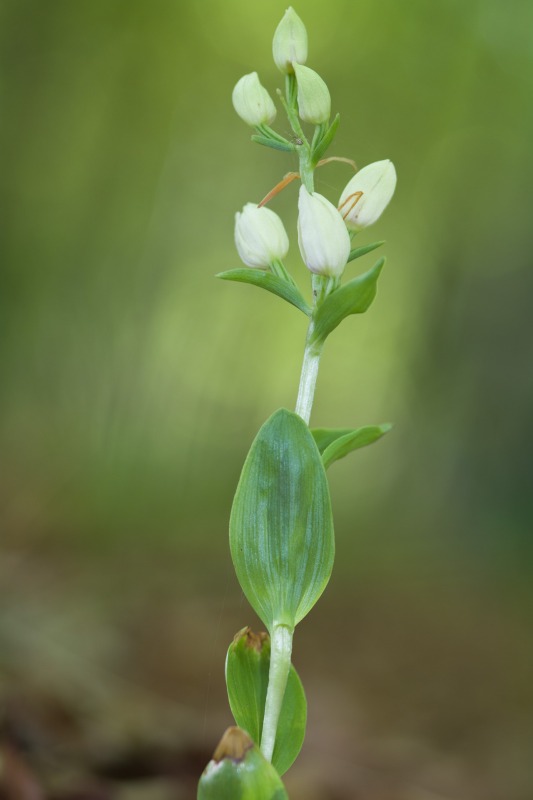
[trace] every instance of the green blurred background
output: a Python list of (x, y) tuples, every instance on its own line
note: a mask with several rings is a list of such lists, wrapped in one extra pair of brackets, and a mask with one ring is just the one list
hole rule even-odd
[[(271, 60), (271, 36), (287, 4), (249, 0), (5, 0), (0, 4), (2, 177), (0, 331), (1, 421), (0, 685), (3, 703), (4, 780), (8, 793), (22, 773), (52, 797), (193, 798), (196, 779), (230, 719), (223, 678), (225, 648), (238, 628), (258, 624), (235, 582), (227, 544), (227, 518), (242, 462), (257, 428), (274, 409), (295, 402), (306, 321), (296, 310), (252, 287), (216, 282), (213, 274), (239, 265), (233, 245), (233, 214), (247, 201), (258, 201), (295, 164), (291, 157), (249, 144), (250, 132), (232, 111), (231, 90), (240, 76), (255, 69), (272, 94), (282, 81)], [(399, 178), (395, 201), (360, 243), (386, 238), (387, 262), (376, 303), (365, 317), (349, 319), (326, 345), (313, 417), (316, 426), (347, 426), (392, 421), (395, 429), (380, 443), (335, 465), (330, 472), (339, 554), (333, 578), (321, 602), (297, 631), (294, 658), (309, 696), (309, 732), (301, 757), (286, 779), (293, 800), (432, 800), (529, 800), (533, 794), (532, 473), (532, 363), (533, 5), (529, 0), (328, 0), (303, 0), (296, 8), (308, 27), (311, 65), (326, 79), (342, 123), (331, 154), (355, 158), (359, 166), (385, 157), (395, 161)], [(291, 233), (290, 269), (308, 287), (296, 244), (296, 184), (272, 202)], [(335, 201), (351, 173), (347, 165), (333, 164), (317, 173), (317, 189)], [(351, 263), (352, 273), (373, 261)]]

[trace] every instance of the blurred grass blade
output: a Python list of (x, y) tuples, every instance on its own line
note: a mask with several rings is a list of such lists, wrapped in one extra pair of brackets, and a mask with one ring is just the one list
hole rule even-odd
[[(228, 650), (226, 662), (226, 680), (230, 707), (238, 726), (245, 729), (259, 747), (262, 728), (270, 664), (270, 639), (267, 633), (254, 634), (250, 628), (245, 628), (236, 635)], [(278, 773), (282, 775), (288, 770), (298, 755), (304, 741), (307, 713), (307, 705), (303, 687), (294, 667), (291, 665), (279, 720), (272, 762)]]
[(261, 287), (285, 300), (300, 310), (308, 316), (311, 314), (311, 309), (305, 300), (297, 286), (269, 272), (263, 270), (247, 268), (240, 268), (219, 273), (215, 276), (223, 280), (247, 283)]
[(390, 430), (392, 426), (389, 423), (376, 426), (365, 426), (340, 435), (334, 438), (324, 449), (322, 453), (322, 460), (326, 469), (335, 461), (343, 458), (351, 452), (355, 450), (369, 445), (378, 440)]
[(334, 556), (334, 534), (328, 483), (320, 454), (307, 425), (297, 414), (281, 408), (271, 416), (258, 432), (245, 462), (233, 504), (230, 521), (230, 543), (232, 558), (240, 584), (249, 602), (270, 631), (275, 623), (292, 628), (308, 613), (322, 593), (330, 577)]
[(375, 297), (377, 289), (377, 281), (382, 268), (385, 262), (385, 258), (381, 258), (369, 271), (353, 279), (330, 294), (318, 308), (315, 315), (315, 324), (311, 343), (322, 344), (330, 333), (349, 315), (363, 313), (368, 309)]
[(288, 796), (281, 780), (275, 769), (263, 756), (246, 732), (235, 726), (226, 731), (215, 751), (214, 755), (201, 776), (198, 789), (197, 800), (288, 800)]

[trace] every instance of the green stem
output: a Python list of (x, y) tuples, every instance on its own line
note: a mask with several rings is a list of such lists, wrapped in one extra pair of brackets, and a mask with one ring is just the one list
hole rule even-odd
[(321, 348), (315, 344), (311, 344), (314, 327), (314, 322), (311, 320), (308, 327), (297, 400), (296, 404), (295, 411), (307, 424), (309, 424), (317, 379), (321, 352)]
[(300, 173), (301, 180), (303, 184), (311, 194), (314, 190), (314, 167), (311, 156), (312, 156), (310, 148), (307, 142), (305, 144), (297, 148), (299, 157)]
[(278, 723), (286, 687), (291, 661), (293, 630), (287, 626), (274, 624), (271, 633), (271, 649), (269, 675), (269, 680), (266, 699), (261, 740), (261, 750), (267, 761), (272, 761)]

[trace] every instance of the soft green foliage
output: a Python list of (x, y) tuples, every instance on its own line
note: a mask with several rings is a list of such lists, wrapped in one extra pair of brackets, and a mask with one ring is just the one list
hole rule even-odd
[(337, 437), (329, 444), (325, 448), (322, 453), (323, 464), (326, 469), (335, 461), (343, 458), (351, 452), (355, 450), (366, 446), (378, 440), (391, 429), (391, 425), (386, 424), (375, 426), (366, 426)]
[(305, 300), (297, 286), (293, 283), (291, 283), (270, 272), (241, 268), (219, 273), (217, 277), (225, 280), (252, 284), (263, 288), (284, 299), (307, 315), (311, 315), (311, 309)]
[(348, 262), (349, 262), (361, 257), (383, 245), (386, 242), (382, 241), (378, 241), (367, 245), (352, 249), (348, 258)]
[[(237, 725), (246, 731), (258, 746), (260, 742), (269, 675), (270, 661), (270, 639), (267, 634), (255, 635), (247, 628), (237, 634), (228, 651), (226, 661), (226, 681), (230, 706)], [(287, 771), (296, 758), (304, 741), (307, 713), (306, 699), (302, 684), (296, 671), (291, 664), (288, 677), (277, 731), (272, 763), (280, 775)]]
[[(273, 766), (265, 759), (258, 748), (243, 731), (236, 730), (235, 735), (238, 739), (236, 747), (229, 746), (224, 748), (225, 752), (215, 755), (202, 774), (198, 789), (197, 800), (287, 800), (287, 795), (280, 778)], [(219, 750), (226, 739), (227, 733), (218, 748)]]
[(312, 153), (312, 163), (316, 166), (332, 142), (334, 138), (338, 128), (340, 120), (340, 115), (337, 114), (330, 125), (321, 136), (319, 136)]
[(370, 306), (376, 295), (378, 278), (386, 259), (381, 258), (369, 271), (353, 279), (339, 288), (327, 297), (323, 303), (317, 308), (314, 317), (315, 324), (310, 344), (322, 344), (330, 333), (349, 315), (364, 313)]
[(233, 561), (240, 584), (248, 600), (269, 630), (275, 622), (294, 627), (309, 611), (322, 593), (330, 577), (334, 556), (334, 537), (328, 485), (320, 454), (308, 427), (297, 414), (281, 409), (274, 413), (259, 431), (245, 462), (233, 504), (230, 523), (230, 544)]

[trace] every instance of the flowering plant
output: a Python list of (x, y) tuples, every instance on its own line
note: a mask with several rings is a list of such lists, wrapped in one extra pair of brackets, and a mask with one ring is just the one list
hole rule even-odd
[[(292, 765), (303, 743), (306, 724), (306, 699), (301, 682), (291, 662), (294, 628), (318, 601), (330, 578), (335, 550), (332, 513), (326, 470), (334, 461), (383, 437), (390, 425), (372, 425), (354, 429), (309, 428), (309, 424), (322, 348), (328, 336), (348, 316), (365, 312), (375, 298), (378, 278), (386, 259), (380, 258), (371, 269), (342, 284), (341, 280), (347, 265), (382, 245), (381, 241), (352, 248), (354, 236), (379, 218), (393, 195), (397, 177), (391, 160), (381, 160), (362, 169), (346, 184), (337, 207), (314, 189), (314, 170), (334, 159), (354, 164), (346, 158), (323, 158), (338, 129), (339, 115), (331, 120), (331, 97), (325, 81), (306, 64), (308, 52), (306, 26), (290, 7), (276, 30), (273, 43), (274, 61), (285, 77), (285, 92), (277, 91), (295, 137), (291, 141), (269, 127), (277, 114), (274, 103), (255, 72), (240, 78), (232, 94), (237, 115), (254, 128), (253, 142), (298, 156), (299, 173), (290, 173), (259, 203), (247, 203), (235, 219), (235, 246), (246, 267), (221, 273), (219, 278), (263, 287), (298, 308), (309, 320), (295, 412), (280, 408), (261, 427), (247, 457), (235, 495), (230, 520), (230, 547), (236, 573), (244, 594), (268, 630), (257, 635), (246, 627), (237, 633), (226, 655), (226, 679), (230, 706), (237, 726), (226, 731), (199, 783), (198, 800), (281, 800), (288, 797), (280, 776)], [(296, 178), (301, 180), (298, 204), (298, 240), (301, 257), (311, 273), (312, 300), (309, 304), (284, 263), (290, 244), (282, 219), (265, 204)], [(308, 136), (301, 122), (315, 126)]]

